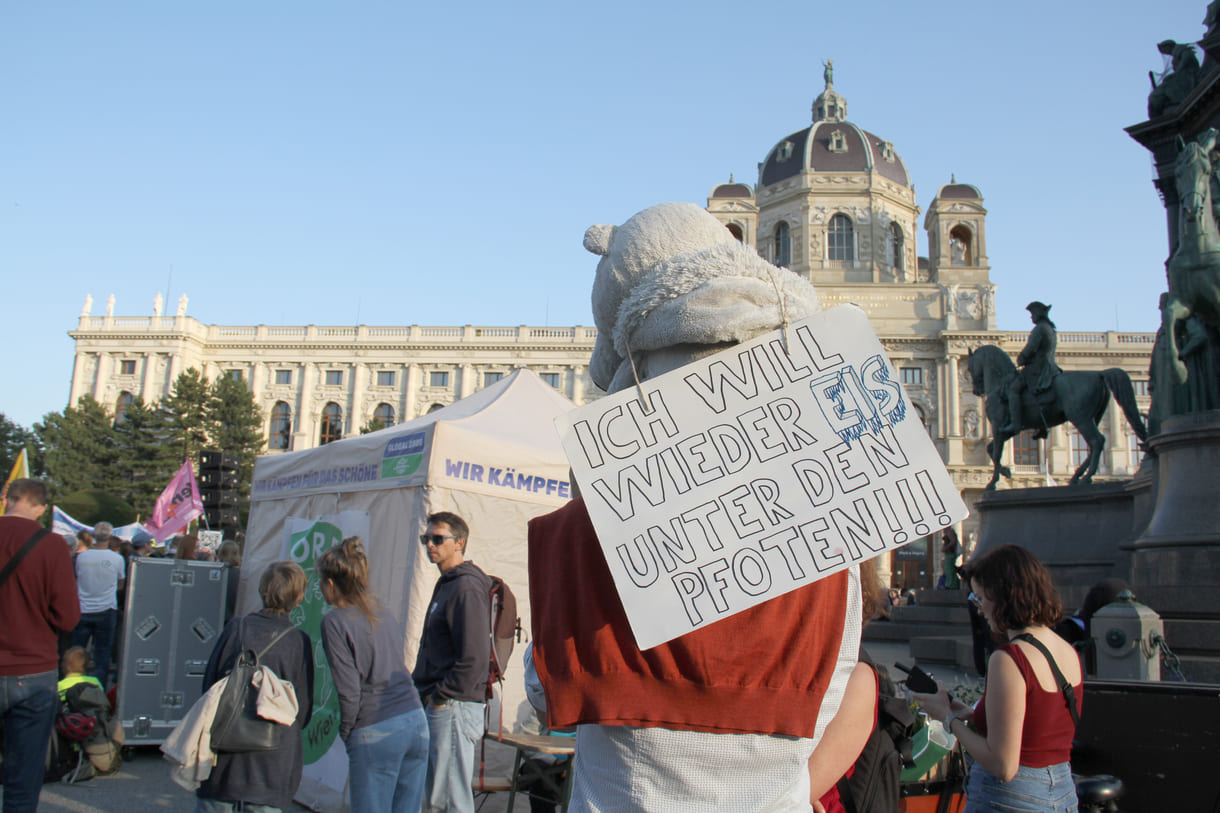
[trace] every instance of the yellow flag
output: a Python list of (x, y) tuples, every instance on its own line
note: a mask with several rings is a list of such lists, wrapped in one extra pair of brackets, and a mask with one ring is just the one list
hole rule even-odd
[(27, 452), (23, 446), (11, 471), (4, 484), (3, 491), (0, 491), (0, 515), (3, 515), (5, 508), (5, 504), (4, 500), (9, 486), (14, 480), (21, 478), (28, 478), (29, 474)]

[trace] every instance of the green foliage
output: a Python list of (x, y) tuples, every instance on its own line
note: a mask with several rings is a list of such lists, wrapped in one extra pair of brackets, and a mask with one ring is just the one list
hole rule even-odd
[(91, 526), (101, 521), (109, 522), (116, 526), (126, 525), (137, 520), (137, 512), (130, 504), (109, 492), (99, 489), (85, 489), (56, 499), (56, 505), (75, 519), (84, 524)]
[[(89, 396), (83, 396), (75, 407), (46, 415), (30, 437), (31, 473), (35, 472), (35, 462), (44, 460), (37, 470), (47, 479), (53, 500), (81, 522), (90, 521), (67, 507), (60, 496), (95, 489), (113, 496), (130, 510), (130, 519), (119, 520), (111, 514), (97, 517), (119, 524), (151, 516), (154, 502), (186, 459), (197, 469), (200, 450), (219, 449), (239, 456), (239, 496), (248, 497), (254, 461), (265, 445), (262, 412), (242, 382), (226, 377), (212, 383), (193, 367), (177, 377), (170, 395), (150, 406), (137, 399), (128, 406), (121, 421), (116, 422), (103, 406)], [(22, 429), (0, 416), (0, 454), (17, 453)], [(77, 510), (92, 511), (90, 505), (80, 505)], [(120, 510), (108, 505), (103, 510)]]
[(236, 455), (239, 459), (239, 495), (244, 499), (249, 496), (255, 458), (264, 449), (263, 416), (252, 394), (242, 382), (228, 377), (222, 377), (213, 384), (208, 402), (207, 416), (213, 448)]
[(66, 408), (63, 413), (48, 413), (34, 429), (45, 450), (46, 476), (53, 500), (61, 495), (89, 488), (110, 488), (118, 478), (118, 461), (121, 454), (111, 418), (102, 405), (88, 395), (80, 397), (76, 406)]
[(31, 476), (35, 476), (39, 471), (39, 464), (41, 460), (41, 447), (35, 434), (31, 431), (8, 419), (4, 414), (0, 412), (0, 481), (6, 480), (22, 449), (26, 448)]
[(362, 435), (378, 431), (387, 427), (385, 423), (378, 418), (372, 418), (360, 428), (359, 433)]

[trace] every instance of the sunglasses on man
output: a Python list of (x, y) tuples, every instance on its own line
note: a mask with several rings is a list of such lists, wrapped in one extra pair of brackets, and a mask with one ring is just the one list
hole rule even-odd
[(444, 544), (444, 541), (450, 539), (457, 539), (458, 537), (452, 535), (430, 534), (421, 534), (419, 538), (421, 545), (426, 547), (430, 545), (439, 547)]

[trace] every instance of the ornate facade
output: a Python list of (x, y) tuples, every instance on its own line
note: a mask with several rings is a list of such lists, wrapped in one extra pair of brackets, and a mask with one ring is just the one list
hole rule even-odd
[[(829, 70), (825, 90), (814, 100), (812, 125), (781, 139), (761, 162), (756, 186), (731, 181), (713, 187), (706, 206), (735, 235), (770, 260), (812, 280), (827, 307), (850, 301), (866, 310), (914, 404), (968, 504), (975, 503), (992, 472), (986, 449), (990, 428), (965, 366), (969, 350), (983, 344), (997, 344), (1015, 357), (1026, 341), (1028, 325), (998, 330), (986, 239), (986, 210), (977, 187), (951, 179), (932, 199), (923, 218), (929, 257), (916, 256), (919, 207), (904, 161), (890, 142), (846, 120), (847, 100), (835, 90)], [(120, 317), (83, 314), (71, 335), (77, 343), (70, 400), (87, 393), (115, 410), (131, 397), (161, 398), (181, 371), (197, 366), (211, 378), (229, 374), (247, 381), (266, 416), (270, 451), (302, 449), (355, 433), (375, 418), (386, 424), (404, 421), (468, 395), (517, 367), (530, 367), (577, 405), (599, 395), (586, 370), (597, 331), (593, 327), (410, 327), (238, 326), (205, 325), (186, 315), (183, 301), (176, 317), (160, 316), (159, 296), (152, 317)], [(1122, 367), (1134, 380), (1141, 411), (1148, 410), (1147, 380), (1153, 333), (1059, 332), (1058, 362), (1065, 370)], [(1074, 429), (1060, 426), (1043, 441), (1024, 435), (1004, 453), (1017, 488), (1067, 482), (1086, 449)], [(1127, 478), (1137, 470), (1142, 454), (1117, 408), (1110, 408), (1101, 427), (1108, 441), (1097, 479)], [(962, 529), (965, 540), (973, 528), (968, 520)], [(1054, 290), (1041, 296), (1054, 304)]]

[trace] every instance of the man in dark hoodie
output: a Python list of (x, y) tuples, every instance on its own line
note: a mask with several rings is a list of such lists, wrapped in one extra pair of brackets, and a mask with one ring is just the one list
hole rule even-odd
[(425, 811), (474, 812), (472, 787), (475, 745), (484, 733), (484, 704), (490, 653), (490, 579), (479, 567), (465, 559), (469, 530), (465, 520), (449, 511), (430, 514), (427, 528), (421, 539), (430, 561), (436, 564), (441, 573), (430, 600), (413, 677), (427, 713), (430, 737)]

